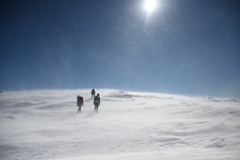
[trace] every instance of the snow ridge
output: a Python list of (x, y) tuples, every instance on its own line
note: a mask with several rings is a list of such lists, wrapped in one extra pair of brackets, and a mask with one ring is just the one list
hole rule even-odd
[[(226, 160), (224, 159), (239, 160), (240, 140), (240, 114), (239, 101), (235, 99), (230, 99), (191, 97), (176, 95), (149, 93), (131, 92), (105, 89), (97, 90), (101, 98), (101, 103), (98, 114), (93, 112), (94, 107), (90, 98), (90, 90), (47, 90), (16, 92), (4, 92), (0, 97), (0, 118), (1, 122), (0, 141), (0, 159), (4, 160), (11, 159), (45, 159), (60, 159), (64, 160), (73, 159), (138, 159), (142, 160), (153, 159), (190, 159), (194, 160), (207, 159)], [(76, 95), (81, 95), (86, 99), (81, 114), (77, 114)]]

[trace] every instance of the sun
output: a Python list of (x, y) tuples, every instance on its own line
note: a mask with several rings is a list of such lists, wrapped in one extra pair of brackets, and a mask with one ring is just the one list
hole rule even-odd
[(153, 12), (156, 8), (157, 6), (157, 4), (156, 0), (146, 0), (144, 4), (144, 7), (145, 9), (148, 13), (149, 14)]

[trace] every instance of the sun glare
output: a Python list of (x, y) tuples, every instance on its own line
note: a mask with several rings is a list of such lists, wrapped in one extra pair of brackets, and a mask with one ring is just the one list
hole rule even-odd
[(149, 14), (154, 11), (157, 5), (156, 0), (146, 0), (144, 4), (144, 7), (145, 9)]

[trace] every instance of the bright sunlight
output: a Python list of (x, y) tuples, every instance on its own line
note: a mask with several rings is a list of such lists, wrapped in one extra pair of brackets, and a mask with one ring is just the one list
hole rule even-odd
[(148, 13), (149, 14), (153, 12), (156, 8), (157, 4), (156, 0), (146, 0), (144, 4), (144, 7), (145, 9)]

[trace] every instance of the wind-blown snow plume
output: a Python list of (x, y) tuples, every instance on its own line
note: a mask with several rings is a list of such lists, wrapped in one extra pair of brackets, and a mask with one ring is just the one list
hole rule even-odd
[[(0, 118), (1, 122), (0, 139), (0, 159), (4, 160), (11, 159), (74, 159), (136, 159), (145, 160), (149, 159), (153, 160), (162, 159), (186, 159), (197, 160), (201, 159), (222, 160), (224, 159), (239, 160), (240, 140), (240, 111), (238, 99), (223, 99), (208, 97), (189, 97), (177, 95), (134, 92), (130, 92), (114, 90), (96, 90), (101, 96), (101, 103), (98, 113), (94, 113), (94, 107), (91, 98), (90, 90), (47, 90), (16, 92), (6, 92), (0, 95)], [(81, 114), (77, 114), (76, 95), (79, 94), (84, 97), (85, 101)]]

